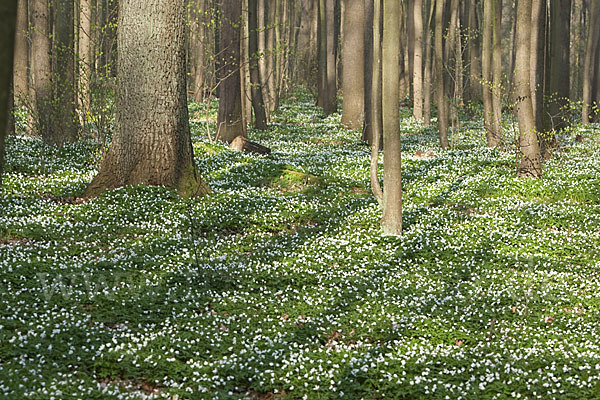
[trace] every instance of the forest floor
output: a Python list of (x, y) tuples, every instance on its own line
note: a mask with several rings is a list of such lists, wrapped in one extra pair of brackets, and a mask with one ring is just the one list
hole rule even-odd
[(96, 171), (97, 147), (90, 140), (58, 149), (47, 147), (36, 139), (21, 136), (10, 138), (0, 208), (0, 397), (8, 399), (136, 399), (141, 398), (214, 399), (359, 399), (402, 398), (407, 399), (600, 398), (600, 127), (576, 128), (560, 137), (560, 147), (545, 164), (542, 181), (515, 178), (515, 152), (486, 149), (480, 118), (464, 120), (450, 150), (440, 150), (435, 128), (422, 128), (403, 107), (404, 236), (383, 238), (379, 228), (380, 210), (371, 194), (368, 177), (369, 148), (360, 142), (358, 133), (340, 128), (338, 114), (324, 119), (307, 94), (299, 93), (281, 106), (268, 132), (250, 132), (250, 138), (274, 149), (268, 157), (243, 154), (205, 140), (204, 121), (192, 119), (197, 165), (215, 193), (199, 199), (184, 200), (163, 187), (131, 187), (114, 190), (94, 199), (77, 198)]

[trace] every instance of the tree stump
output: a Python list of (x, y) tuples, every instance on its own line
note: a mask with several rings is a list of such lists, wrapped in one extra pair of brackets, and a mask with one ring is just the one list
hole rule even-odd
[(245, 151), (257, 154), (266, 155), (271, 154), (271, 149), (254, 142), (253, 142), (242, 136), (238, 136), (230, 143), (230, 149), (241, 152)]

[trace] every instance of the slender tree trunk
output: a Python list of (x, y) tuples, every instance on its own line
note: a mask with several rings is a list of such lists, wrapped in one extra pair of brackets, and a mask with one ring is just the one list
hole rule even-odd
[(551, 126), (552, 130), (560, 130), (567, 126), (567, 119), (565, 114), (568, 107), (568, 102), (570, 91), (570, 22), (571, 0), (556, 0), (550, 2), (551, 7), (550, 12), (550, 56), (549, 60), (550, 76), (550, 80), (548, 84), (548, 109), (551, 119)]
[(327, 29), (326, 6), (326, 0), (319, 0), (319, 25), (318, 23), (319, 31), (318, 39), (319, 65), (318, 63), (319, 71), (318, 70), (319, 79), (317, 105), (324, 109), (327, 96), (327, 42)]
[(17, 24), (17, 0), (6, 0), (0, 4), (0, 15), (4, 16), (0, 27), (0, 59), (4, 60), (0, 65), (0, 194), (2, 191), (2, 172), (4, 156), (5, 138), (7, 130), (9, 111), (8, 106), (13, 76), (13, 59), (15, 51), (14, 47), (15, 36), (15, 32)]
[(248, 63), (249, 57), (249, 37), (248, 14), (248, 0), (241, 0), (242, 6), (240, 33), (240, 63), (241, 95), (243, 123), (244, 127), (246, 127), (248, 121), (252, 121), (252, 108), (251, 85), (249, 65)]
[(267, 76), (266, 85), (268, 97), (268, 104), (270, 112), (274, 111), (276, 107), (276, 50), (276, 29), (274, 25), (277, 23), (275, 19), (276, 15), (276, 3), (282, 0), (266, 0), (265, 4), (266, 6), (265, 15), (267, 19), (265, 25), (269, 26), (266, 32), (266, 43), (267, 47), (266, 56), (266, 66)]
[(55, 106), (51, 115), (52, 125), (52, 135), (49, 142), (60, 145), (66, 142), (74, 141), (77, 137), (75, 75), (74, 25), (74, 4), (72, 0), (57, 0), (55, 13), (56, 19), (53, 52), (53, 95)]
[(365, 13), (363, 0), (345, 0), (345, 10), (343, 16), (343, 32), (344, 32), (342, 44), (343, 70), (342, 82), (343, 86), (343, 99), (342, 124), (352, 129), (359, 130), (363, 123), (364, 101), (364, 50), (365, 46), (364, 39)]
[(326, 12), (327, 34), (326, 40), (327, 46), (327, 81), (327, 96), (324, 107), (325, 113), (327, 115), (337, 112), (337, 82), (336, 59), (335, 21), (335, 0), (325, 0), (326, 4)]
[(502, 91), (503, 87), (502, 78), (502, 0), (494, 0), (493, 32), (492, 34), (493, 38), (492, 61), (493, 87), (492, 94), (493, 116), (493, 131), (496, 137), (496, 146), (502, 141), (502, 131), (501, 127), (502, 115)]
[(435, 0), (428, 0), (429, 6), (429, 14), (427, 26), (425, 30), (426, 37), (425, 38), (425, 65), (423, 79), (423, 84), (424, 92), (423, 97), (424, 101), (423, 116), (425, 126), (431, 126), (431, 113), (432, 91), (433, 61), (432, 29), (431, 30), (435, 8)]
[(373, 56), (373, 49), (374, 45), (373, 40), (373, 31), (374, 21), (373, 16), (374, 0), (364, 0), (365, 13), (364, 34), (364, 52), (365, 62), (363, 63), (364, 71), (364, 123), (363, 127), (362, 140), (370, 144), (374, 143), (373, 142), (372, 109), (373, 109), (372, 96), (373, 74), (373, 65), (374, 61)]
[(201, 195), (211, 191), (198, 174), (194, 162), (188, 121), (185, 55), (185, 0), (120, 0), (119, 5), (119, 21), (118, 42), (120, 53), (118, 60), (118, 78), (115, 131), (112, 143), (98, 173), (86, 191), (86, 196), (95, 196), (107, 189), (135, 184), (161, 185), (176, 189), (181, 195)]
[(518, 0), (514, 0), (512, 7), (511, 19), (512, 23), (509, 40), (509, 57), (508, 61), (510, 62), (509, 71), (509, 76), (508, 91), (512, 94), (510, 100), (511, 103), (515, 101), (514, 97), (514, 82), (513, 82), (515, 74), (514, 75), (515, 70), (516, 42), (516, 28), (517, 14)]
[(220, 38), (221, 60), (220, 83), (220, 95), (217, 125), (218, 139), (229, 143), (238, 136), (246, 136), (246, 132), (242, 113), (241, 90), (240, 58), (241, 0), (223, 0), (220, 7), (223, 12), (223, 19)]
[(444, 41), (444, 28), (443, 30), (445, 0), (436, 0), (435, 19), (434, 47), (435, 59), (435, 80), (436, 104), (438, 111), (438, 125), (441, 148), (445, 149), (449, 146), (448, 137), (448, 126), (449, 120), (448, 99), (446, 90), (445, 77), (444, 49), (443, 45)]
[(380, 207), (383, 207), (383, 192), (379, 181), (378, 170), (378, 161), (379, 151), (382, 146), (382, 90), (381, 67), (381, 34), (382, 26), (381, 19), (382, 15), (381, 8), (381, 0), (366, 0), (372, 4), (373, 17), (371, 26), (372, 32), (371, 36), (372, 38), (367, 47), (372, 47), (373, 57), (371, 66), (372, 70), (371, 97), (371, 110), (372, 132), (370, 170), (370, 182), (374, 196)]
[(193, 97), (196, 102), (200, 103), (204, 101), (204, 94), (206, 86), (205, 81), (205, 70), (206, 42), (207, 42), (205, 25), (206, 21), (205, 13), (207, 10), (206, 0), (194, 0), (190, 2), (191, 11), (190, 9), (191, 23), (190, 29), (192, 64), (191, 68), (192, 80), (192, 88), (194, 92)]
[(582, 87), (583, 87), (583, 100), (582, 121), (584, 125), (589, 123), (592, 112), (592, 97), (594, 78), (594, 72), (596, 69), (594, 66), (596, 58), (595, 54), (598, 48), (598, 43), (600, 40), (600, 29), (596, 29), (600, 24), (600, 1), (590, 1), (590, 8), (588, 28), (584, 63)]
[(32, 44), (31, 55), (33, 75), (32, 83), (35, 95), (36, 121), (35, 123), (37, 134), (49, 142), (51, 141), (50, 117), (51, 113), (52, 89), (50, 78), (51, 71), (50, 54), (50, 35), (49, 12), (49, 6), (47, 0), (32, 0), (31, 4), (32, 33)]
[(423, 120), (423, 37), (423, 16), (422, 12), (423, 8), (423, 4), (422, 0), (412, 0), (413, 9), (414, 31), (415, 40), (414, 49), (413, 74), (413, 117), (418, 120)]
[(469, 23), (468, 42), (469, 64), (469, 99), (473, 102), (477, 102), (482, 101), (482, 81), (481, 58), (482, 51), (481, 48), (481, 39), (479, 19), (478, 16), (479, 0), (469, 0)]
[(90, 112), (90, 86), (92, 77), (93, 65), (93, 58), (91, 38), (92, 38), (92, 12), (93, 4), (92, 0), (79, 0), (79, 19), (78, 52), (79, 86), (78, 94), (79, 114), (83, 117), (88, 112)]
[(481, 62), (481, 68), (483, 79), (483, 118), (487, 143), (489, 147), (497, 147), (500, 141), (500, 123), (497, 119), (499, 110), (501, 114), (501, 107), (498, 94), (501, 90), (495, 86), (501, 84), (501, 77), (497, 76), (497, 72), (498, 63), (495, 59), (501, 51), (496, 35), (497, 31), (496, 27), (498, 11), (498, 0), (483, 0), (483, 36)]
[(547, 4), (546, 0), (532, 0), (532, 21), (530, 62), (531, 96), (536, 128), (537, 132), (542, 132), (545, 130), (544, 125), (544, 86), (545, 66), (545, 46), (547, 10), (546, 6)]
[(514, 81), (518, 102), (516, 106), (516, 110), (519, 124), (520, 136), (519, 140), (521, 153), (518, 174), (521, 177), (526, 177), (541, 178), (542, 172), (540, 158), (540, 150), (536, 131), (531, 97), (530, 76), (531, 27), (532, 19), (532, 0), (519, 0), (517, 11), (516, 54), (515, 77)]
[(316, 87), (315, 82), (319, 81), (314, 71), (318, 68), (318, 16), (318, 1), (314, 0), (301, 0), (300, 24), (297, 37), (297, 56), (293, 58), (296, 62), (295, 70), (297, 75), (298, 81), (310, 87)]
[[(414, 67), (414, 57), (416, 42), (416, 38), (414, 18), (413, 10), (414, 11), (413, 4), (414, 0), (410, 0), (406, 1), (401, 1), (401, 7), (402, 23), (405, 27), (406, 31), (406, 40), (405, 45), (401, 44), (401, 53), (400, 58), (404, 57), (404, 62), (400, 62), (401, 67), (403, 64), (406, 68), (400, 70), (401, 79), (405, 82), (401, 87), (400, 97), (402, 98), (409, 97), (410, 99), (414, 99), (413, 87)], [(402, 36), (402, 30), (400, 34)]]
[(28, 39), (29, 22), (28, 21), (28, 0), (18, 0), (17, 19), (16, 27), (14, 56), (13, 93), (16, 105), (22, 105), (28, 96)]
[(249, 60), (252, 97), (252, 104), (254, 111), (254, 126), (256, 129), (263, 130), (267, 129), (267, 121), (264, 102), (262, 94), (262, 83), (260, 80), (260, 75), (258, 65), (258, 60), (260, 57), (258, 46), (258, 5), (257, 0), (249, 0), (248, 16), (249, 28), (249, 44), (250, 62)]
[(382, 227), (384, 234), (393, 235), (400, 235), (402, 231), (402, 199), (401, 164), (401, 138), (399, 122), (399, 88), (397, 84), (400, 72), (399, 65), (401, 47), (398, 39), (401, 31), (398, 22), (401, 15), (400, 1), (394, 0), (384, 0), (384, 6), (383, 13), (384, 17), (383, 44), (382, 57), (383, 61), (382, 76), (382, 96), (385, 100), (382, 111), (383, 119), (384, 155), (384, 182)]
[(267, 61), (271, 50), (268, 46), (267, 33), (271, 28), (268, 27), (268, 14), (267, 9), (269, 0), (258, 0), (258, 15), (259, 33), (258, 35), (259, 49), (261, 56), (258, 61), (259, 65), (260, 78), (263, 85), (262, 87), (263, 97), (268, 121), (270, 116), (271, 104), (270, 95), (268, 86), (268, 82), (270, 71)]

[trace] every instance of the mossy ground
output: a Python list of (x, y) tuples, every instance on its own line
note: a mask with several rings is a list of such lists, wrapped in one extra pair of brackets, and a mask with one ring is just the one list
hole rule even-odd
[(87, 141), (55, 150), (30, 137), (10, 138), (0, 213), (0, 397), (10, 399), (217, 398), (400, 399), (600, 398), (600, 131), (596, 125), (560, 136), (561, 147), (545, 165), (544, 180), (532, 181), (515, 178), (515, 152), (486, 149), (480, 121), (465, 119), (450, 151), (439, 150), (435, 129), (423, 127), (403, 114), (404, 237), (382, 237), (379, 227), (380, 212), (368, 185), (369, 148), (359, 142), (360, 134), (340, 128), (338, 115), (324, 119), (305, 93), (298, 93), (275, 117), (269, 131), (249, 133), (252, 139), (272, 148), (273, 154), (265, 157), (239, 153), (205, 142), (205, 121), (192, 121), (197, 165), (214, 192), (199, 199), (183, 199), (163, 187), (132, 187), (117, 189), (92, 200), (78, 198), (95, 172), (95, 144)]

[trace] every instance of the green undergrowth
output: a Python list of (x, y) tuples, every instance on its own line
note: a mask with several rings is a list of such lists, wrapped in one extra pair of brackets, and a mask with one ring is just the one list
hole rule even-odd
[[(300, 91), (282, 105), (266, 132), (249, 131), (251, 139), (273, 149), (269, 157), (238, 153), (206, 140), (205, 110), (199, 105), (190, 105), (196, 165), (215, 193), (186, 201), (164, 187), (118, 188), (92, 200), (79, 197), (95, 173), (97, 146), (91, 141), (51, 149), (35, 138), (9, 137), (3, 189), (0, 199), (0, 397), (8, 399), (302, 399), (409, 399), (600, 398), (600, 296), (600, 132), (598, 125), (573, 130), (560, 137), (560, 147), (544, 165), (544, 180), (516, 179), (514, 150), (487, 150), (480, 120), (465, 120), (454, 136), (454, 149), (440, 150), (435, 130), (412, 120), (408, 109), (402, 110), (404, 210), (404, 235), (400, 238), (382, 236), (379, 227), (381, 212), (370, 192), (368, 147), (360, 142), (360, 133), (341, 128), (339, 114), (324, 118), (307, 93)], [(214, 103), (209, 112), (209, 127), (214, 128)]]

